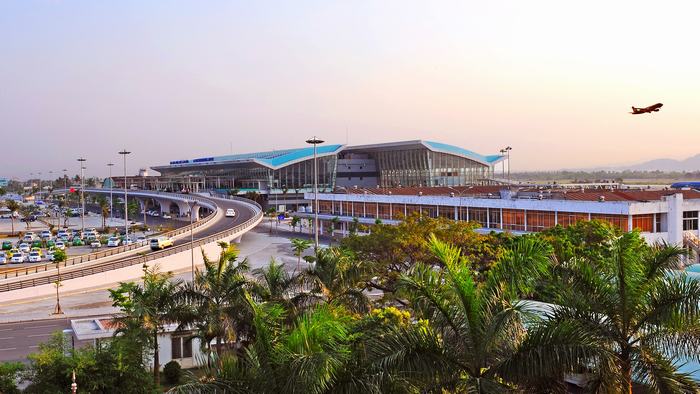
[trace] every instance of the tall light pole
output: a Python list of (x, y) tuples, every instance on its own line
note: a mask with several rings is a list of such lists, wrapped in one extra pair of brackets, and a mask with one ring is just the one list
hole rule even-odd
[(194, 285), (195, 277), (194, 259), (193, 228), (193, 208), (197, 205), (197, 201), (192, 200), (188, 200), (187, 203), (189, 207), (190, 223), (190, 239), (191, 261), (191, 267), (192, 281)]
[(508, 170), (507, 172), (508, 178), (509, 184), (511, 180), (510, 173), (510, 152), (512, 149), (512, 147), (508, 146), (507, 147), (503, 149), (506, 151), (508, 164)]
[(318, 177), (317, 154), (317, 145), (325, 142), (315, 136), (305, 142), (313, 145), (314, 175), (314, 240), (315, 250), (317, 253), (319, 246), (319, 235), (318, 212), (319, 207), (318, 198)]
[(83, 164), (86, 160), (86, 159), (81, 157), (76, 160), (80, 163), (80, 168), (81, 174), (80, 178), (81, 184), (81, 233), (84, 233), (84, 220), (85, 210), (84, 187), (84, 170), (85, 168)]
[(59, 288), (61, 284), (60, 267), (60, 261), (56, 262), (57, 273), (58, 277), (56, 283), (55, 281), (56, 287), (56, 305), (53, 314), (55, 315), (59, 315), (64, 314), (60, 305)]
[[(63, 169), (64, 177), (64, 208), (68, 210), (68, 202), (67, 198), (68, 192), (67, 183), (68, 179), (67, 174), (67, 169)], [(68, 217), (67, 216), (67, 212), (68, 211), (64, 212), (64, 218)], [(65, 224), (63, 225), (67, 224), (67, 219)], [(63, 226), (66, 227), (68, 226)]]
[[(505, 178), (505, 160), (503, 160), (502, 163), (502, 176), (504, 180)], [(504, 149), (501, 149), (500, 151), (501, 155), (504, 155), (508, 152)]]
[(112, 223), (113, 219), (113, 185), (112, 172), (112, 168), (114, 165), (114, 163), (109, 163), (107, 164), (109, 171), (110, 191), (110, 220)]
[(127, 172), (126, 161), (127, 155), (132, 153), (124, 149), (118, 153), (123, 156), (124, 181), (124, 212), (125, 242), (128, 246), (129, 241), (128, 232), (128, 203), (127, 180)]

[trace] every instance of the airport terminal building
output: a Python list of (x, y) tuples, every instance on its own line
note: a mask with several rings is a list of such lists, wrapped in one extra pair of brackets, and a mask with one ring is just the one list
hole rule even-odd
[[(432, 141), (415, 140), (409, 141), (353, 146), (330, 144), (317, 146), (318, 180), (319, 190), (325, 192), (355, 188), (378, 187), (413, 187), (489, 185), (499, 182), (494, 178), (496, 165), (506, 159), (501, 155), (483, 155), (452, 145)], [(179, 191), (217, 190), (224, 192), (235, 190), (241, 194), (251, 191), (259, 193), (280, 207), (308, 203), (303, 194), (313, 190), (314, 174), (314, 150), (312, 146), (301, 148), (170, 161), (168, 165), (151, 167), (161, 176), (130, 179), (126, 181), (140, 188)], [(114, 177), (114, 187), (123, 187), (123, 180)]]

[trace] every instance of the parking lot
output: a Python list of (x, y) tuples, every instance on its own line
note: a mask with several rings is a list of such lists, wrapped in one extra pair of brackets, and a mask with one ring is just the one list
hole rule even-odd
[[(14, 219), (14, 228), (18, 236), (0, 236), (0, 243), (3, 247), (4, 263), (0, 257), (0, 271), (30, 266), (37, 264), (50, 262), (52, 257), (52, 250), (61, 249), (70, 257), (88, 254), (97, 250), (122, 245), (125, 240), (123, 236), (124, 226), (124, 220), (117, 218), (111, 219), (107, 218), (105, 222), (106, 229), (102, 230), (103, 220), (100, 214), (88, 211), (84, 218), (85, 233), (81, 233), (82, 227), (81, 217), (73, 217), (68, 220), (68, 227), (54, 227), (49, 236), (49, 224), (57, 225), (58, 221), (55, 216), (40, 216), (33, 222), (24, 222), (19, 219)], [(146, 219), (149, 231), (143, 231), (143, 215), (139, 215), (140, 221), (130, 221), (129, 242), (145, 243), (147, 239), (155, 234), (183, 226), (189, 223), (185, 221), (148, 215)], [(2, 218), (0, 222), (0, 234), (10, 234), (12, 227), (12, 219)], [(13, 263), (11, 255), (16, 253), (21, 245), (23, 258), (17, 257)], [(28, 232), (33, 235), (24, 237)], [(30, 254), (33, 261), (29, 261)]]

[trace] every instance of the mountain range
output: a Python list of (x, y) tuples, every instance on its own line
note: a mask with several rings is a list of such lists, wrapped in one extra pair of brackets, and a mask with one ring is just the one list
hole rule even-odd
[(622, 171), (626, 170), (639, 171), (659, 171), (668, 172), (677, 171), (681, 172), (686, 171), (700, 171), (700, 154), (694, 156), (681, 160), (665, 158), (656, 159), (632, 165), (596, 168), (596, 170), (605, 170)]

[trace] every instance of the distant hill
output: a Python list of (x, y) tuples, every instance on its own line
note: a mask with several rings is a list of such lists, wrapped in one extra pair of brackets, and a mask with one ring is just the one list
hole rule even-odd
[(652, 160), (634, 165), (610, 168), (614, 170), (651, 171), (661, 171), (665, 172), (678, 171), (682, 172), (685, 171), (696, 171), (700, 170), (700, 154), (681, 160), (679, 160), (664, 158)]

